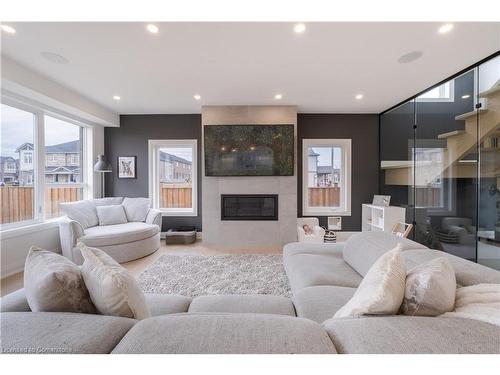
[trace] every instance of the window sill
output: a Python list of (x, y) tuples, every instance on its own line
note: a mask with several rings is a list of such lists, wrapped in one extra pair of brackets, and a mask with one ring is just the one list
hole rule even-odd
[(307, 211), (303, 210), (303, 216), (351, 216), (351, 211), (310, 211), (312, 210)]
[(162, 217), (180, 217), (178, 216), (187, 217), (194, 217), (198, 216), (197, 213), (198, 212), (190, 211), (164, 211), (160, 210), (162, 215)]
[(58, 228), (58, 218), (54, 218), (43, 222), (26, 225), (13, 228), (5, 229), (0, 231), (0, 235), (2, 240), (12, 238), (23, 236), (29, 234), (47, 230), (47, 229)]

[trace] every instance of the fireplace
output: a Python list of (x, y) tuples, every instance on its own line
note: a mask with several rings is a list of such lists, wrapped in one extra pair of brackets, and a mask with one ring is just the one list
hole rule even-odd
[(221, 220), (235, 220), (246, 221), (263, 220), (278, 221), (278, 194), (223, 194), (221, 197)]

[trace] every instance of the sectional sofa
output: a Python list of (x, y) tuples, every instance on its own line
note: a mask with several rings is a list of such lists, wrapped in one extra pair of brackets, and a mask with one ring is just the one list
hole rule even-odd
[(443, 256), (447, 257), (454, 267), (458, 284), (465, 286), (481, 283), (500, 283), (500, 272), (441, 252), (429, 249), (415, 242), (380, 232), (368, 232), (352, 236), (345, 244), (312, 244), (292, 243), (283, 248), (284, 264), (293, 293), (293, 298), (265, 295), (222, 295), (191, 298), (172, 295), (145, 295), (153, 317), (139, 321), (132, 319), (100, 315), (50, 312), (31, 312), (22, 289), (1, 299), (1, 345), (3, 353), (320, 353), (324, 354), (345, 353), (500, 353), (500, 328), (491, 324), (469, 319), (434, 317), (391, 316), (333, 319), (334, 313), (349, 300), (365, 274), (378, 257), (401, 243), (408, 268), (433, 258)]

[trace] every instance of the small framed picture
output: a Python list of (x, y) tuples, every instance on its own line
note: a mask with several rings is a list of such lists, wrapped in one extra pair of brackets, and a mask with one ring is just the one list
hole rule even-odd
[(342, 217), (328, 217), (328, 229), (331, 230), (342, 230)]
[(391, 196), (385, 195), (374, 195), (372, 203), (373, 205), (378, 206), (388, 207), (390, 203)]
[(137, 177), (136, 174), (136, 161), (137, 157), (135, 156), (121, 156), (119, 157), (118, 158), (118, 164), (117, 168), (118, 172), (118, 178), (123, 179), (134, 179)]

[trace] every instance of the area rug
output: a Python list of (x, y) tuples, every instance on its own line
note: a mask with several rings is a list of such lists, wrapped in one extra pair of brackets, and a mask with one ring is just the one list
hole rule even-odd
[(290, 297), (291, 293), (287, 278), (283, 266), (283, 259), (281, 255), (226, 255), (204, 256), (185, 256), (163, 255), (147, 269), (139, 275), (138, 282), (144, 293), (177, 294), (192, 297), (203, 295), (238, 294), (264, 294)]

